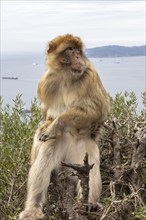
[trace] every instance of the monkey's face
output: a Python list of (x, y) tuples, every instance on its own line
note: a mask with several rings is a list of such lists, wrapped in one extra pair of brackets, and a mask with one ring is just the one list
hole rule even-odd
[(70, 74), (77, 78), (81, 76), (84, 72), (86, 68), (86, 63), (87, 59), (84, 54), (83, 49), (83, 45), (80, 39), (80, 38), (72, 36), (73, 35), (66, 35), (64, 36), (60, 36), (51, 41), (49, 45), (49, 49), (47, 51), (47, 59), (49, 67), (59, 69), (57, 70), (62, 71)]
[(63, 69), (64, 67), (65, 69), (66, 70), (67, 70), (79, 75), (84, 72), (85, 68), (85, 57), (81, 49), (81, 48), (74, 46), (70, 45), (67, 47), (59, 54), (58, 59), (59, 62)]

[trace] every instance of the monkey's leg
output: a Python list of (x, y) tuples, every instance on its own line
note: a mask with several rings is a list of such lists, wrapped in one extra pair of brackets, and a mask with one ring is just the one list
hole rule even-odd
[[(102, 207), (100, 203), (99, 202), (100, 197), (102, 188), (102, 184), (100, 172), (100, 159), (99, 150), (97, 145), (94, 140), (93, 140), (90, 138), (86, 140), (85, 139), (79, 142), (80, 147), (79, 149), (81, 150), (80, 155), (82, 155), (82, 161), (83, 161), (84, 158), (86, 153), (88, 153), (88, 162), (90, 165), (94, 164), (93, 168), (90, 170), (89, 177), (89, 187), (88, 204), (83, 204), (83, 207), (82, 207), (85, 212), (94, 212), (98, 211)], [(82, 189), (79, 181), (77, 185), (77, 197), (79, 201), (82, 201)], [(78, 162), (82, 164), (84, 162), (79, 161), (77, 161), (78, 164)]]
[(45, 129), (46, 131), (46, 128), (50, 126), (53, 120), (53, 118), (49, 117), (48, 118), (37, 130), (34, 136), (33, 145), (32, 144), (31, 155), (31, 166), (35, 161), (36, 159), (40, 148), (42, 144), (41, 145), (41, 141), (39, 141), (40, 135)]
[(88, 202), (94, 204), (98, 203), (99, 201), (102, 189), (102, 184), (100, 170), (100, 156), (99, 149), (97, 145), (94, 140), (90, 139), (88, 143), (87, 153), (88, 153), (89, 164), (94, 164), (93, 168), (90, 170), (89, 179), (89, 195)]
[[(88, 137), (76, 139), (70, 135), (71, 136), (67, 139), (70, 140), (70, 144), (68, 148), (66, 160), (66, 162), (69, 162), (75, 164), (83, 164), (83, 161), (86, 153), (88, 153), (88, 161), (90, 165), (93, 164), (94, 164), (93, 168), (90, 170), (89, 177), (89, 195), (88, 202), (94, 204), (95, 204), (99, 201), (102, 187), (102, 184), (100, 172), (100, 156), (98, 147), (94, 140), (89, 137), (88, 139)], [(77, 185), (77, 190), (78, 194), (77, 198), (80, 200), (82, 197), (82, 189), (79, 182)]]
[(27, 198), (26, 202), (25, 209), (22, 213), (20, 213), (19, 219), (22, 220), (34, 220), (43, 219), (44, 216), (42, 211), (44, 203), (46, 202), (46, 197), (47, 189), (49, 185), (50, 181), (51, 172), (58, 167), (63, 159), (64, 153), (64, 152), (60, 146), (59, 146), (62, 141), (62, 140), (58, 141), (48, 141), (44, 143), (40, 143), (41, 145), (36, 159), (32, 165), (29, 173), (28, 180), (28, 189)]
[(89, 158), (88, 156), (89, 162), (89, 164), (94, 164), (93, 168), (90, 170), (89, 177), (89, 189), (88, 206), (85, 208), (90, 212), (95, 212), (102, 208), (102, 206), (99, 202), (102, 189), (102, 183), (100, 171), (100, 155), (99, 150), (97, 144), (93, 141), (95, 140), (91, 140), (91, 146), (90, 150), (88, 147), (88, 152)]
[[(93, 163), (94, 163), (94, 165), (92, 169), (90, 170), (89, 179), (89, 195), (88, 202), (92, 204), (95, 204), (99, 202), (100, 197), (102, 189), (102, 184), (100, 171), (100, 167), (99, 167), (100, 165), (98, 159), (95, 159)], [(89, 162), (90, 164), (90, 161)]]
[[(95, 204), (97, 204), (100, 198), (100, 196), (102, 188), (102, 184), (100, 170), (100, 156), (99, 149), (97, 145), (93, 139), (89, 138), (87, 138), (79, 141), (76, 146), (80, 149), (80, 153), (79, 153), (81, 156), (79, 161), (75, 161), (78, 163), (78, 162), (83, 164), (83, 160), (85, 156), (86, 153), (88, 153), (88, 162), (90, 165), (94, 164), (93, 168), (90, 170), (89, 177), (89, 194), (88, 203)], [(79, 198), (80, 200), (82, 197), (82, 190), (80, 186), (80, 184), (79, 183), (77, 187)], [(82, 163), (81, 161), (82, 158)]]
[(40, 134), (40, 127), (36, 132), (34, 136), (33, 143), (31, 150), (31, 161), (30, 161), (32, 166), (33, 162), (34, 163), (36, 159), (39, 152), (39, 148), (40, 149), (42, 144), (41, 143), (38, 138), (39, 132)]

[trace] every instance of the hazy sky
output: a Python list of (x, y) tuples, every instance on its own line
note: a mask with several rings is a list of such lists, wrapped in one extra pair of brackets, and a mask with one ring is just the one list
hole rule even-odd
[(20, 51), (41, 51), (45, 50), (47, 42), (58, 35), (70, 33), (81, 37), (87, 47), (93, 47), (105, 45), (111, 45), (115, 44), (132, 46), (133, 45), (141, 45), (145, 44), (145, 1), (136, 0), (136, 1), (97, 1), (87, 0), (69, 1), (65, 0), (51, 1), (30, 1), (21, 0), (17, 1), (11, 0), (12, 1), (1, 0), (1, 50), (6, 52), (7, 51), (15, 52)]

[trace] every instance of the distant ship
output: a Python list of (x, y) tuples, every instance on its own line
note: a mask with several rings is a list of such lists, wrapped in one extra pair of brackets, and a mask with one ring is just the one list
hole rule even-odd
[(33, 66), (37, 66), (39, 64), (37, 63), (32, 63)]
[(3, 76), (2, 79), (5, 79), (16, 80), (19, 78), (15, 76), (11, 77)]

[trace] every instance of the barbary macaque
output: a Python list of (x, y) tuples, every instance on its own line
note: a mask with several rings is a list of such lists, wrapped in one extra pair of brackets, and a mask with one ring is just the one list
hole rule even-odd
[[(47, 70), (40, 80), (38, 87), (38, 95), (41, 102), (41, 110), (43, 122), (36, 132), (31, 154), (31, 166), (28, 179), (27, 198), (24, 211), (20, 215), (19, 220), (35, 220), (42, 219), (44, 215), (42, 210), (46, 200), (47, 189), (49, 185), (52, 171), (59, 169), (61, 165), (61, 161), (78, 164), (82, 164), (86, 153), (88, 153), (89, 160), (89, 164), (94, 164), (89, 176), (89, 195), (88, 202), (94, 204), (98, 202), (100, 197), (102, 186), (100, 171), (100, 159), (99, 150), (95, 139), (99, 134), (99, 130), (108, 116), (110, 107), (108, 95), (104, 88), (98, 75), (93, 66), (84, 53), (84, 47), (80, 38), (68, 34), (66, 35), (57, 37), (50, 42), (47, 51)], [(82, 190), (78, 181), (77, 185), (78, 195), (82, 199)]]

